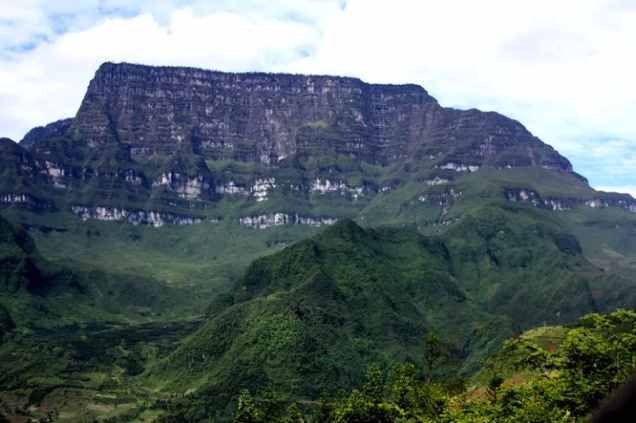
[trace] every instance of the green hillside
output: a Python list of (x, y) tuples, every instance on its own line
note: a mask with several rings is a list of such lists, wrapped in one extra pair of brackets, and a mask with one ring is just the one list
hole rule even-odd
[[(636, 312), (620, 310), (607, 315), (595, 314), (587, 315), (568, 327), (544, 327), (531, 330), (507, 341), (497, 353), (488, 358), (483, 369), (466, 390), (459, 390), (443, 380), (426, 378), (421, 368), (409, 363), (397, 363), (385, 370), (377, 366), (370, 366), (363, 382), (355, 389), (327, 398), (312, 406), (299, 402), (289, 402), (282, 407), (273, 406), (271, 399), (253, 395), (247, 390), (240, 393), (234, 421), (275, 422), (301, 421), (330, 422), (403, 422), (407, 421), (444, 422), (525, 422), (534, 423), (555, 422), (570, 423), (590, 421), (590, 415), (597, 413), (608, 393), (614, 391), (631, 377), (636, 356)], [(628, 421), (624, 411), (608, 408), (602, 421)]]
[(175, 304), (181, 304), (187, 301), (188, 293), (185, 289), (172, 288), (144, 276), (115, 270), (110, 272), (97, 268), (90, 268), (67, 259), (64, 263), (52, 263), (41, 256), (32, 238), (24, 228), (15, 226), (0, 217), (0, 304), (12, 318), (18, 328), (52, 328), (84, 322), (114, 322), (145, 321), (171, 317)]
[(364, 229), (347, 219), (313, 237), (253, 263), (231, 293), (218, 299), (207, 323), (170, 356), (151, 368), (147, 376), (149, 383), (169, 392), (193, 392), (207, 399), (205, 411), (222, 416), (224, 407), (244, 388), (258, 393), (271, 392), (287, 400), (317, 400), (321, 394), (360, 384), (368, 363), (384, 365), (404, 361), (423, 366), (422, 341), (429, 333), (438, 332), (449, 352), (449, 361), (436, 369), (436, 376), (466, 375), (479, 369), (483, 359), (515, 332), (545, 322), (568, 322), (585, 313), (615, 306), (610, 299), (592, 296), (590, 286), (601, 282), (619, 287), (627, 286), (624, 281), (607, 278), (584, 258), (575, 238), (549, 224), (539, 223), (532, 211), (517, 208), (507, 209), (484, 207), (469, 214), (452, 230), (440, 237), (425, 237), (410, 229)]

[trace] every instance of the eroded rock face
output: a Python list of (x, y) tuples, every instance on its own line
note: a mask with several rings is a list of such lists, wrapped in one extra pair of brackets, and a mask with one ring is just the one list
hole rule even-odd
[(628, 195), (624, 194), (608, 193), (599, 193), (598, 198), (589, 199), (585, 199), (573, 197), (543, 197), (537, 192), (531, 189), (515, 188), (507, 188), (504, 193), (507, 200), (513, 202), (527, 203), (536, 207), (556, 211), (564, 211), (572, 209), (576, 207), (587, 207), (597, 209), (611, 207), (620, 208), (630, 212), (636, 213), (636, 201)]
[(361, 186), (349, 186), (344, 181), (338, 180), (332, 180), (325, 178), (316, 178), (311, 183), (309, 191), (313, 193), (323, 194), (332, 193), (337, 193), (343, 196), (347, 196), (355, 200), (364, 195), (365, 187)]
[(192, 200), (200, 198), (202, 194), (210, 189), (210, 184), (203, 175), (198, 175), (195, 177), (190, 177), (174, 172), (167, 172), (160, 175), (153, 183), (153, 187), (163, 187), (170, 191), (177, 193), (182, 198)]
[(421, 86), (368, 84), (353, 78), (254, 73), (236, 74), (188, 68), (163, 67), (107, 63), (99, 67), (70, 130), (74, 135), (95, 147), (118, 142), (129, 147), (133, 157), (141, 159), (155, 153), (165, 153), (185, 148), (209, 159), (225, 158), (273, 164), (293, 155), (311, 154), (328, 149), (372, 163), (387, 164), (415, 156), (430, 156), (447, 159), (441, 166), (451, 166), (458, 171), (474, 171), (484, 164), (504, 166), (522, 166), (539, 165), (571, 171), (570, 163), (551, 148), (534, 137), (519, 123), (496, 113), (485, 113), (474, 110), (462, 111), (442, 108)]
[(25, 208), (33, 210), (44, 210), (53, 208), (52, 204), (46, 201), (37, 198), (30, 194), (26, 193), (5, 193), (0, 195), (0, 207), (14, 207)]
[[(478, 165), (474, 165), (459, 163), (448, 162), (438, 166), (439, 169), (448, 170), (452, 170), (458, 172), (476, 172), (481, 167)], [(506, 165), (509, 166), (511, 165)]]
[(293, 225), (307, 225), (319, 227), (325, 225), (331, 225), (337, 222), (337, 219), (333, 217), (324, 217), (303, 216), (296, 214), (290, 215), (290, 214), (278, 212), (279, 213), (274, 213), (252, 216), (241, 217), (238, 222), (243, 226), (258, 229), (266, 229), (270, 227), (292, 224)]
[(259, 178), (251, 185), (250, 191), (252, 195), (256, 202), (262, 202), (268, 200), (268, 194), (277, 187), (275, 178)]
[[(328, 215), (352, 216), (374, 201), (375, 197), (414, 183), (421, 187), (413, 200), (440, 209), (442, 218), (462, 196), (459, 180), (488, 172), (484, 168), (542, 167), (556, 170), (558, 174), (574, 174), (569, 161), (528, 132), (521, 124), (500, 114), (442, 108), (421, 86), (369, 84), (354, 78), (254, 73), (235, 74), (196, 69), (107, 63), (101, 66), (90, 84), (77, 116), (31, 130), (19, 145), (7, 139), (0, 139), (0, 206), (35, 207), (40, 196), (54, 207), (73, 207), (72, 211), (84, 219), (109, 220), (151, 225), (199, 223), (191, 214), (208, 214), (223, 200), (231, 206), (221, 208), (229, 221), (257, 228), (289, 224), (323, 225), (336, 221)], [(574, 202), (561, 198), (541, 198), (526, 190), (504, 193), (510, 201), (529, 202), (535, 206), (560, 211), (577, 206), (598, 207), (615, 206), (636, 212), (636, 201), (630, 198), (588, 197)], [(20, 196), (32, 192), (32, 199)]]
[(110, 221), (127, 222), (136, 225), (150, 225), (154, 227), (160, 227), (166, 224), (185, 225), (191, 225), (200, 223), (204, 220), (198, 217), (174, 214), (160, 211), (144, 210), (132, 210), (124, 208), (97, 206), (73, 206), (71, 211), (83, 220), (87, 220), (91, 219), (103, 221)]
[(248, 190), (244, 187), (239, 185), (233, 181), (228, 181), (228, 182), (216, 186), (216, 193), (223, 195), (248, 195)]

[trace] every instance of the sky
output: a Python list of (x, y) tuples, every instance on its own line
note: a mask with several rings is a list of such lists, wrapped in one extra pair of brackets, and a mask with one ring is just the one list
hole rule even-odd
[(347, 75), (378, 83), (419, 83), (444, 106), (497, 111), (522, 122), (527, 128), (572, 161), (576, 171), (587, 177), (595, 188), (636, 194), (636, 0), (539, 0), (525, 1), (491, 0), (269, 0), (0, 0), (0, 135), (19, 140), (30, 128), (75, 115), (89, 82), (98, 66), (105, 61), (166, 65), (186, 65), (225, 71), (261, 71)]

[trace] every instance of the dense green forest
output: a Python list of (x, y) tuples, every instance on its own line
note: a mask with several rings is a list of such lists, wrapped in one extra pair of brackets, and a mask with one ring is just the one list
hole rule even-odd
[[(6, 307), (0, 308), (0, 384), (15, 395), (0, 397), (0, 413), (37, 419), (56, 419), (60, 404), (68, 403), (63, 421), (148, 421), (179, 422), (234, 421), (245, 422), (477, 422), (482, 421), (567, 422), (584, 421), (605, 397), (630, 377), (636, 364), (636, 312), (629, 310), (588, 314), (576, 322), (574, 317), (602, 307), (593, 303), (589, 287), (601, 282), (629, 293), (621, 279), (607, 278), (586, 260), (576, 239), (549, 222), (538, 224), (528, 209), (483, 207), (466, 214), (463, 221), (442, 236), (424, 236), (408, 228), (364, 228), (346, 219), (304, 240), (253, 262), (231, 290), (217, 297), (202, 320), (151, 321), (130, 313), (131, 324), (113, 320), (98, 324), (83, 319), (91, 313), (108, 311), (118, 296), (133, 302), (144, 297), (144, 285), (137, 285), (138, 291), (121, 290), (125, 281), (115, 275), (91, 275), (43, 260), (28, 232), (0, 220), (2, 232), (3, 299)], [(113, 297), (104, 300), (101, 289)]]
[[(629, 379), (636, 367), (636, 311), (620, 310), (609, 314), (588, 314), (574, 325), (566, 327), (543, 327), (534, 329), (507, 341), (499, 352), (487, 360), (483, 369), (470, 381), (446, 380), (433, 377), (429, 372), (410, 363), (399, 363), (389, 368), (369, 367), (364, 383), (356, 389), (310, 404), (294, 402), (284, 408), (273, 398), (255, 396), (245, 390), (238, 399), (234, 422), (472, 422), (570, 422), (585, 421), (609, 393)], [(424, 341), (422, 352), (431, 368), (447, 358), (439, 338), (429, 337)], [(166, 421), (176, 421), (187, 416)]]

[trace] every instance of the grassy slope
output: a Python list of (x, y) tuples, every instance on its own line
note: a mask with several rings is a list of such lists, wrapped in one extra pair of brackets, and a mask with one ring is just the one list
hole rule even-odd
[[(448, 228), (441, 223), (450, 223), (479, 206), (502, 201), (504, 187), (521, 187), (534, 190), (543, 196), (591, 198), (596, 194), (586, 184), (572, 175), (542, 168), (485, 169), (469, 174), (447, 172), (442, 176), (452, 179), (449, 185), (429, 187), (425, 182), (441, 172), (426, 160), (387, 167), (373, 166), (325, 154), (321, 156), (282, 163), (282, 168), (271, 170), (259, 165), (227, 161), (212, 161), (208, 163), (211, 174), (220, 181), (232, 180), (248, 184), (258, 177), (275, 176), (280, 186), (301, 183), (316, 177), (338, 180), (343, 178), (353, 185), (364, 183), (376, 188), (393, 187), (390, 191), (380, 193), (374, 196), (366, 195), (356, 200), (335, 193), (304, 196), (293, 193), (273, 193), (267, 201), (259, 203), (246, 199), (227, 199), (196, 206), (193, 211), (211, 218), (224, 217), (220, 224), (208, 223), (191, 227), (168, 227), (156, 229), (95, 222), (83, 223), (65, 212), (35, 214), (14, 209), (3, 210), (3, 215), (15, 222), (60, 228), (65, 231), (46, 232), (35, 230), (31, 232), (46, 259), (64, 262), (70, 259), (87, 267), (109, 271), (114, 268), (123, 273), (133, 273), (173, 285), (191, 287), (195, 293), (191, 298), (194, 302), (184, 306), (183, 315), (192, 315), (203, 309), (204, 303), (218, 293), (227, 290), (251, 260), (316, 232), (312, 227), (275, 228), (264, 231), (256, 231), (239, 227), (236, 222), (239, 216), (278, 212), (345, 217), (353, 217), (366, 226), (415, 224), (420, 232), (430, 234), (442, 233)], [(579, 237), (587, 257), (602, 267), (632, 269), (636, 258), (636, 246), (623, 228), (636, 228), (636, 216), (617, 210), (576, 210), (560, 213), (547, 212), (538, 217), (566, 225), (569, 231)], [(151, 207), (157, 202), (170, 209), (165, 200), (156, 196), (146, 204), (128, 204), (129, 194), (101, 196), (88, 185), (82, 198), (111, 202), (124, 206)], [(57, 206), (62, 210), (77, 202), (77, 198), (56, 195)], [(438, 197), (448, 193), (452, 188), (459, 196), (448, 201), (446, 215)], [(602, 220), (599, 225), (589, 224), (592, 219)], [(611, 227), (614, 220), (624, 223)]]

